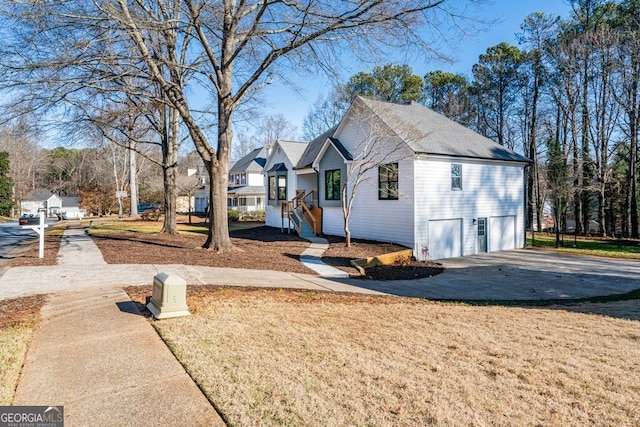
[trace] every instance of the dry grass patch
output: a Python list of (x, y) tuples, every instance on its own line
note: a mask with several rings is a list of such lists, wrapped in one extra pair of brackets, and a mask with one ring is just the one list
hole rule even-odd
[(0, 301), (0, 405), (8, 405), (12, 403), (14, 393), (30, 340), (37, 325), (40, 310), (45, 301), (45, 296), (40, 295)]
[(160, 334), (231, 425), (409, 425), (640, 425), (640, 322), (556, 309), (485, 307), (436, 303), (404, 298), (372, 297), (296, 291), (213, 289), (190, 288), (189, 304), (194, 316), (155, 322)]

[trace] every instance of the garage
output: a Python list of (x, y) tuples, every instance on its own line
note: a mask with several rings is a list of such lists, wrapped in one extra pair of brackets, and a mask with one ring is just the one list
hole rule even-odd
[(445, 220), (429, 220), (429, 254), (428, 258), (431, 260), (448, 258), (462, 256), (462, 219), (449, 219)]
[(489, 251), (492, 252), (514, 249), (516, 246), (516, 220), (515, 216), (497, 216), (495, 217), (490, 217), (489, 222)]

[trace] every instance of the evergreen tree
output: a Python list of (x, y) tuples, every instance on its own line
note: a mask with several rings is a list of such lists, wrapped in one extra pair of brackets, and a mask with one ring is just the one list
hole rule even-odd
[(13, 186), (13, 182), (9, 175), (10, 170), (9, 153), (4, 151), (0, 151), (0, 216), (9, 216), (14, 205), (12, 192)]

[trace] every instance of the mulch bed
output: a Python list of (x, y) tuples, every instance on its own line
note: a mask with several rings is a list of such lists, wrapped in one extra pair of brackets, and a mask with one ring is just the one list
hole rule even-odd
[[(365, 258), (404, 250), (408, 248), (392, 243), (384, 243), (358, 239), (352, 239), (350, 247), (345, 247), (345, 238), (336, 236), (324, 236), (330, 243), (330, 247), (323, 256), (321, 261), (354, 275), (358, 274), (358, 270), (350, 264), (353, 259)], [(439, 274), (445, 270), (441, 265), (433, 262), (426, 262), (414, 260), (384, 266), (377, 266), (366, 269), (366, 274), (363, 278), (375, 280), (411, 280), (429, 277)]]
[(92, 233), (94, 240), (100, 249), (106, 262), (110, 264), (175, 264), (271, 270), (311, 274), (315, 273), (299, 263), (299, 255), (308, 247), (309, 243), (300, 239), (296, 236), (282, 233), (269, 227), (257, 227), (249, 229), (232, 232), (231, 237), (236, 250), (220, 254), (215, 251), (202, 249), (207, 236), (199, 234), (182, 234), (175, 236), (158, 233), (145, 233), (124, 231)]
[[(110, 264), (176, 264), (283, 271), (293, 273), (316, 274), (299, 262), (299, 256), (309, 245), (308, 241), (273, 227), (260, 226), (231, 232), (230, 236), (236, 250), (220, 254), (215, 251), (201, 249), (206, 240), (205, 234), (183, 233), (174, 236), (160, 233), (149, 233), (125, 231), (111, 231), (97, 230), (91, 235), (100, 249), (106, 262)], [(406, 249), (396, 244), (353, 239), (351, 247), (347, 248), (343, 237), (323, 236), (330, 242), (330, 246), (321, 261), (354, 275), (359, 274), (357, 269), (351, 265), (351, 260), (375, 256)], [(364, 278), (376, 280), (406, 280), (430, 277), (444, 270), (439, 264), (413, 260), (402, 264), (369, 268)], [(60, 236), (46, 236), (45, 259), (38, 259), (38, 244), (33, 245), (25, 252), (11, 261), (11, 266), (55, 265), (60, 241)]]

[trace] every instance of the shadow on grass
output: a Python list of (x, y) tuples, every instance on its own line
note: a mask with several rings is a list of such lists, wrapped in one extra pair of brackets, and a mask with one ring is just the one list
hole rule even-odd
[(155, 246), (168, 248), (183, 249), (192, 249), (190, 248), (178, 245), (170, 244), (162, 242), (157, 242), (149, 240), (144, 239), (140, 239), (127, 236), (119, 236), (111, 234), (100, 234), (96, 235), (92, 235), (92, 238), (96, 240), (105, 240), (122, 241), (133, 242), (145, 245)]
[(230, 231), (230, 237), (235, 238), (265, 242), (285, 242), (289, 241), (294, 242), (307, 242), (307, 240), (300, 238), (297, 234), (293, 233), (282, 232), (277, 228), (265, 226), (246, 228)]

